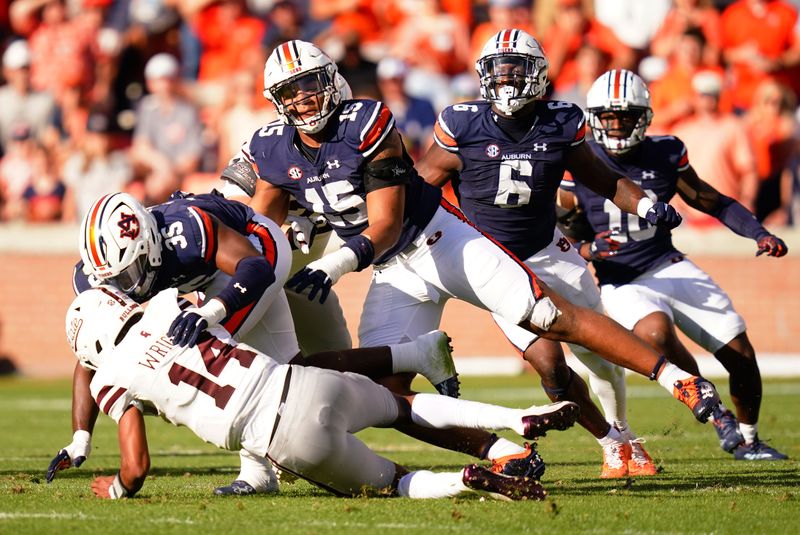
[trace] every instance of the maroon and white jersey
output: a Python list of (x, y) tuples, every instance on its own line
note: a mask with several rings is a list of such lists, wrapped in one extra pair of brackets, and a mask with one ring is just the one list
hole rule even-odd
[(155, 407), (162, 418), (176, 425), (186, 426), (205, 441), (230, 450), (246, 449), (264, 456), (266, 452), (288, 365), (280, 366), (272, 359), (243, 344), (237, 344), (223, 328), (212, 328), (201, 334), (195, 347), (187, 348), (173, 345), (166, 333), (170, 324), (180, 311), (177, 302), (177, 290), (171, 289), (162, 292), (150, 301), (141, 320), (133, 326), (124, 339), (98, 369), (91, 383), (91, 393), (100, 409), (118, 422), (131, 404), (142, 410), (143, 404)]

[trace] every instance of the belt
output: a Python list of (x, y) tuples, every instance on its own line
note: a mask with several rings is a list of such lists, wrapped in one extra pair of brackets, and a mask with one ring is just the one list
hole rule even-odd
[(275, 418), (273, 428), (271, 432), (268, 444), (268, 449), (276, 433), (281, 417), (282, 409), (288, 395), (293, 366), (289, 366), (288, 370), (286, 374), (283, 388)]

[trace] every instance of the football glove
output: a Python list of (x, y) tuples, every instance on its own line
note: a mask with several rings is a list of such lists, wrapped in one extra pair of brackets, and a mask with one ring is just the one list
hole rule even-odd
[(593, 261), (602, 261), (617, 254), (617, 253), (621, 243), (614, 238), (614, 231), (610, 229), (596, 234), (594, 240), (590, 243), (589, 252), (589, 259)]
[(330, 292), (333, 282), (329, 275), (320, 269), (312, 269), (310, 264), (296, 273), (286, 282), (286, 287), (298, 293), (302, 293), (309, 286), (308, 300), (313, 301), (317, 294), (320, 293), (320, 304), (325, 302)]
[(309, 254), (312, 243), (317, 232), (317, 226), (309, 217), (301, 216), (295, 216), (289, 215), (286, 220), (289, 226), (286, 233), (288, 239), (293, 248), (298, 249), (304, 254)]
[(757, 239), (758, 249), (755, 256), (759, 256), (766, 253), (769, 256), (780, 257), (786, 255), (788, 251), (788, 248), (783, 240), (773, 235), (769, 234)]
[(91, 434), (84, 430), (79, 430), (74, 433), (72, 442), (64, 448), (63, 447), (52, 460), (47, 470), (46, 477), (47, 484), (52, 482), (58, 472), (73, 467), (78, 467), (82, 465), (88, 457), (91, 450)]
[(218, 299), (211, 299), (200, 308), (193, 307), (183, 311), (177, 316), (168, 329), (167, 335), (172, 338), (174, 344), (183, 347), (191, 347), (195, 345), (200, 334), (209, 327), (216, 325), (225, 317), (226, 313), (225, 305)]
[(646, 211), (645, 219), (652, 225), (665, 227), (669, 229), (677, 227), (681, 223), (682, 218), (675, 209), (675, 208), (668, 204), (663, 202), (656, 202)]

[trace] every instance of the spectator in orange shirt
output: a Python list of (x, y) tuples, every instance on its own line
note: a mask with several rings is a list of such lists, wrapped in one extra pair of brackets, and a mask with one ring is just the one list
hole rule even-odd
[(674, 0), (674, 6), (667, 15), (662, 25), (651, 42), (651, 53), (664, 58), (670, 58), (678, 47), (683, 36), (688, 30), (697, 29), (704, 35), (705, 43), (701, 63), (707, 66), (719, 66), (721, 42), (721, 28), (719, 12), (713, 7), (711, 0)]
[[(694, 113), (673, 127), (672, 133), (684, 142), (691, 157), (693, 167), (703, 179), (721, 193), (735, 199), (751, 211), (754, 206), (757, 183), (755, 157), (748, 141), (743, 120), (731, 113), (720, 112), (719, 97), (722, 90), (722, 79), (718, 73), (707, 71), (696, 74), (692, 79), (691, 86), (694, 91), (692, 102)], [(684, 223), (699, 226), (720, 224), (716, 219), (695, 210), (679, 200), (672, 202), (684, 218)]]
[(789, 205), (787, 195), (781, 188), (783, 178), (796, 146), (794, 115), (796, 100), (790, 89), (774, 80), (766, 79), (759, 84), (755, 91), (753, 103), (745, 116), (745, 120), (748, 136), (755, 151), (759, 182), (754, 212), (758, 220), (776, 224), (785, 224), (787, 215), (785, 210), (778, 213), (774, 212)]
[(391, 55), (403, 59), (411, 66), (432, 73), (453, 76), (464, 72), (472, 67), (473, 63), (470, 53), (469, 31), (467, 26), (457, 17), (441, 10), (440, 0), (406, 0), (401, 4), (407, 15), (391, 36), (392, 46)]
[(584, 44), (589, 44), (601, 50), (610, 57), (608, 69), (623, 68), (629, 69), (634, 65), (635, 57), (634, 51), (619, 40), (611, 30), (587, 15), (584, 11), (580, 0), (558, 0), (558, 12), (552, 25), (545, 34), (542, 43), (549, 60), (549, 75), (556, 91), (562, 91), (574, 84), (578, 76), (576, 61), (577, 53)]
[(478, 25), (472, 33), (471, 44), (471, 60), (475, 62), (488, 39), (503, 29), (513, 28), (522, 30), (532, 35), (536, 35), (532, 21), (532, 0), (488, 0), (488, 14), (489, 20)]
[(800, 40), (797, 35), (798, 11), (791, 3), (781, 0), (738, 0), (723, 11), (721, 20), (723, 56), (730, 66), (733, 77), (733, 104), (739, 111), (750, 108), (757, 85), (768, 76), (773, 77), (792, 88), (796, 94), (800, 91)]
[(551, 97), (555, 100), (561, 100), (578, 104), (585, 112), (586, 108), (586, 98), (589, 90), (594, 82), (606, 69), (607, 58), (604, 53), (592, 45), (586, 44), (580, 49), (576, 55), (577, 78), (574, 84), (562, 90), (555, 91)]
[(85, 17), (80, 17), (73, 20), (68, 18), (64, 0), (47, 0), (42, 3), (41, 22), (32, 32), (29, 39), (32, 57), (31, 74), (33, 87), (40, 91), (49, 91), (57, 100), (64, 89), (70, 87), (79, 87), (82, 93), (87, 93), (93, 85), (93, 67), (94, 63), (91, 49), (95, 41), (97, 28), (87, 25)]
[[(708, 69), (702, 65), (705, 43), (704, 35), (699, 28), (689, 28), (680, 37), (676, 43), (666, 71), (658, 81), (651, 85), (651, 91), (654, 113), (653, 124), (654, 128), (668, 129), (678, 121), (689, 116), (693, 111), (692, 102), (687, 94), (691, 87), (692, 79), (697, 72)], [(717, 69), (721, 75), (721, 70)]]
[(213, 0), (210, 4), (195, 15), (192, 22), (202, 47), (198, 77), (199, 82), (221, 81), (232, 72), (250, 67), (253, 62), (259, 63), (263, 62), (263, 53), (261, 49), (261, 41), (266, 29), (264, 22), (247, 14), (243, 0)]

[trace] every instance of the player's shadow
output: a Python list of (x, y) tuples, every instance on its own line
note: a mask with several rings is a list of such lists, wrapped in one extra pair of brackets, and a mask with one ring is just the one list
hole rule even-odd
[(615, 490), (626, 491), (632, 494), (648, 494), (661, 495), (665, 490), (684, 491), (689, 492), (708, 488), (733, 489), (740, 487), (768, 487), (779, 481), (782, 486), (800, 486), (800, 470), (794, 466), (776, 469), (772, 465), (768, 471), (751, 470), (736, 472), (688, 475), (684, 472), (671, 474), (667, 472), (650, 477), (641, 477), (615, 480), (583, 479), (563, 481), (556, 487), (548, 486), (547, 473), (541, 483), (547, 488), (552, 488), (553, 494), (574, 495), (583, 495), (589, 492), (609, 492)]

